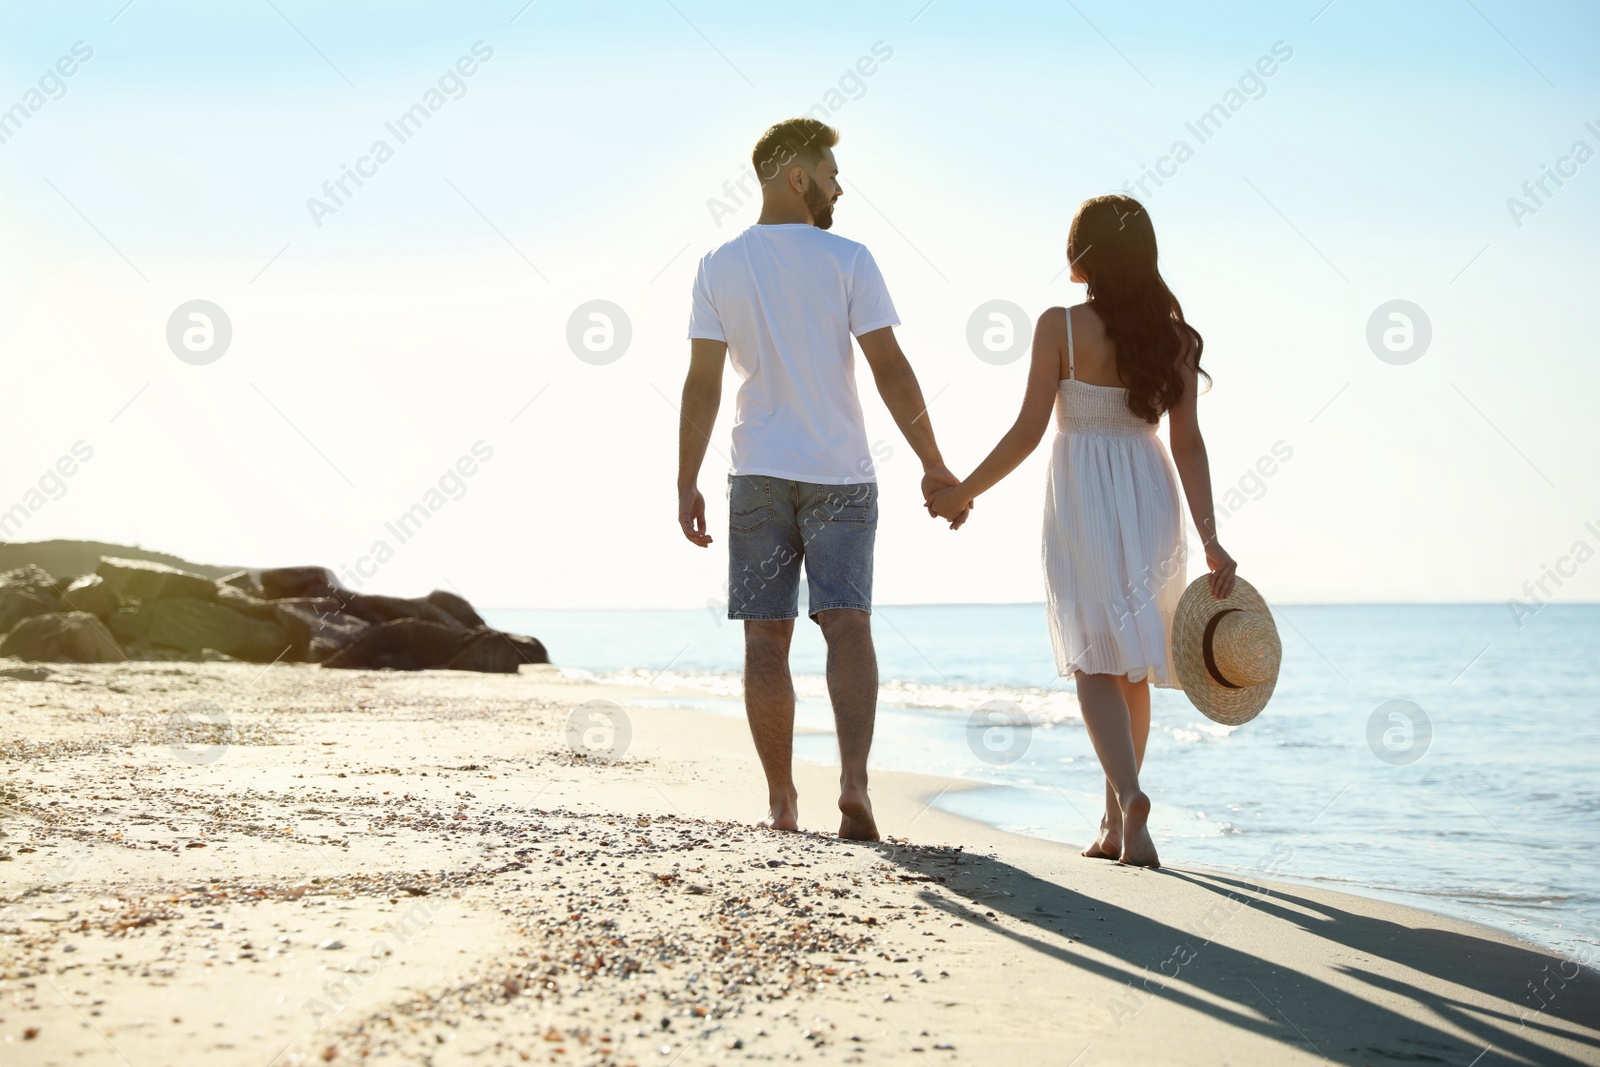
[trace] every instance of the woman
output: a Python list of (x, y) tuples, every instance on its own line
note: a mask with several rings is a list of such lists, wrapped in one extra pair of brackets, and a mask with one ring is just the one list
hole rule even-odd
[[(1132, 198), (1113, 194), (1085, 201), (1072, 223), (1067, 248), (1073, 281), (1087, 285), (1088, 300), (1070, 309), (1051, 307), (1038, 320), (1026, 396), (1015, 424), (967, 480), (929, 496), (928, 510), (957, 526), (974, 499), (1014, 470), (1039, 445), (1054, 407), (1058, 429), (1051, 456), (1043, 541), (1050, 630), (1059, 672), (1074, 677), (1084, 721), (1106, 777), (1106, 806), (1098, 838), (1082, 855), (1153, 868), (1160, 862), (1146, 825), (1151, 802), (1138, 783), (1150, 723), (1150, 685), (1180, 689), (1170, 652), (1171, 620), (1186, 580), (1183, 511), (1173, 470), (1174, 461), (1206, 554), (1213, 594), (1225, 598), (1233, 588), (1236, 563), (1217, 541), (1208, 463), (1196, 407), (1203, 341), (1158, 272), (1156, 239), (1146, 210)], [(1163, 414), (1169, 416), (1170, 461), (1155, 432)]]

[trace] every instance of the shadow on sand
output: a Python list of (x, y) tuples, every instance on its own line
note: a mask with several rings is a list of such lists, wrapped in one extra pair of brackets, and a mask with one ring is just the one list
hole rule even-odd
[[(1050, 882), (994, 858), (945, 850), (884, 844), (880, 852), (919, 881), (937, 881), (966, 904), (928, 891), (922, 901), (1038, 953), (1109, 979), (1124, 989), (1104, 1005), (1107, 1035), (1133, 1024), (1141, 1008), (1157, 997), (1203, 1012), (1238, 1028), (1341, 1063), (1439, 1063), (1477, 1067), (1510, 1063), (1580, 1067), (1600, 1062), (1600, 973), (1557, 955), (1444, 929), (1406, 926), (1263, 885), (1207, 872), (1166, 869), (1137, 876), (1174, 879), (1217, 899), (1186, 910), (1222, 918), (1185, 929)], [(1332, 964), (1350, 983), (1339, 986), (1208, 938), (1245, 907), (1272, 916), (1329, 942), (1330, 955), (1346, 958), (1364, 955), (1437, 979), (1433, 988), (1352, 963)], [(1469, 999), (1438, 990), (1442, 982), (1479, 994)], [(1443, 1019), (1473, 1039), (1473, 1044), (1427, 1020)], [(1044, 931), (1071, 936), (1073, 945), (1037, 936)], [(1116, 961), (1078, 951), (1079, 944), (1098, 950)]]

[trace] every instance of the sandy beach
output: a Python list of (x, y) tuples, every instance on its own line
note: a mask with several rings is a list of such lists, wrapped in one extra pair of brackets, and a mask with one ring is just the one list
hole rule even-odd
[(873, 793), (886, 843), (867, 845), (835, 839), (834, 769), (800, 766), (802, 834), (755, 829), (765, 792), (743, 725), (699, 712), (632, 708), (618, 760), (586, 756), (567, 741), (573, 708), (662, 694), (575, 682), (548, 666), (513, 675), (332, 671), (306, 665), (149, 663), (29, 666), (8, 663), (0, 694), (5, 724), (0, 877), (0, 1032), (6, 1064), (297, 1064), (326, 1062), (656, 1064), (791, 1060), (832, 1063), (1571, 1064), (1600, 1062), (1600, 1007), (1594, 971), (1487, 928), (1371, 900), (1188, 869), (1132, 870), (949, 816), (928, 805), (952, 781), (877, 773)]

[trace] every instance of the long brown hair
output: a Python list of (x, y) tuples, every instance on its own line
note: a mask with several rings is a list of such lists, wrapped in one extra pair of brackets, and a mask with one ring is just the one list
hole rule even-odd
[(1184, 384), (1179, 369), (1185, 362), (1210, 382), (1210, 376), (1199, 366), (1204, 339), (1184, 318), (1181, 306), (1158, 271), (1156, 238), (1147, 212), (1137, 200), (1121, 195), (1105, 195), (1083, 202), (1072, 223), (1066, 248), (1069, 259), (1087, 281), (1089, 306), (1095, 310), (1114, 344), (1117, 369), (1128, 390), (1127, 403), (1131, 413), (1153, 424), (1183, 398)]

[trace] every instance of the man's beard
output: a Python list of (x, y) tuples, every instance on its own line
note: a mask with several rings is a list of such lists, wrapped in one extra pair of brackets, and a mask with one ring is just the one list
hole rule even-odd
[(813, 219), (814, 225), (821, 229), (826, 230), (830, 229), (833, 219), (833, 210), (832, 203), (817, 183), (813, 182), (807, 186), (804, 196), (804, 201)]

